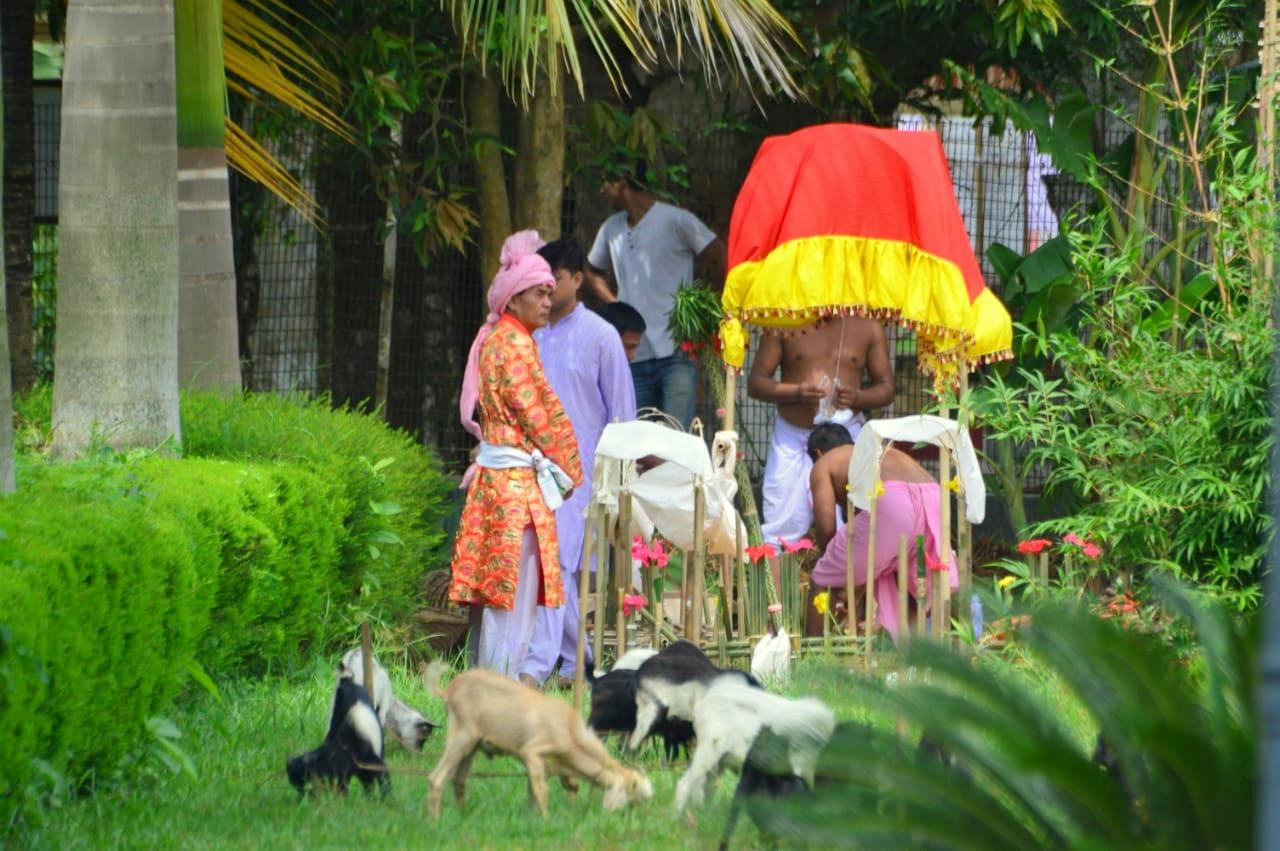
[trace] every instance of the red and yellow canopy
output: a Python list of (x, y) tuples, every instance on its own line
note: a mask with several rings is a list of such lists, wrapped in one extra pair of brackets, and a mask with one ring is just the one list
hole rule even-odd
[(741, 367), (746, 350), (742, 321), (773, 328), (796, 327), (827, 316), (857, 314), (892, 320), (918, 332), (920, 366), (928, 372), (952, 372), (958, 363), (976, 364), (1009, 356), (1012, 323), (1006, 309), (984, 284), (954, 193), (942, 144), (935, 131), (898, 131), (851, 124), (827, 124), (764, 140), (736, 200), (730, 225), (727, 280), (722, 300), (726, 318), (721, 330), (726, 362)]

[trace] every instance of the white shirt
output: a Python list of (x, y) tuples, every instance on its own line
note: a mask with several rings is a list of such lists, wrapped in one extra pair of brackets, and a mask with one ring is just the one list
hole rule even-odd
[(675, 293), (680, 285), (693, 281), (693, 261), (715, 238), (715, 234), (689, 211), (656, 201), (634, 227), (629, 225), (626, 211), (615, 213), (602, 224), (588, 255), (590, 264), (600, 269), (612, 272), (618, 284), (619, 299), (635, 307), (645, 319), (647, 327), (634, 361), (668, 357), (674, 353), (675, 346), (667, 327)]

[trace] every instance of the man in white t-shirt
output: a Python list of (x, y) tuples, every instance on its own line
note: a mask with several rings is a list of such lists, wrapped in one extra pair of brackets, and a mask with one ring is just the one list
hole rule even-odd
[[(659, 201), (646, 189), (646, 165), (642, 160), (607, 177), (601, 191), (616, 212), (603, 223), (588, 254), (587, 284), (605, 304), (619, 299), (633, 305), (645, 319), (646, 329), (631, 366), (638, 408), (652, 407), (666, 412), (687, 429), (693, 418), (696, 398), (696, 368), (690, 357), (677, 350), (667, 325), (677, 287), (694, 279), (694, 258), (705, 260), (715, 271), (714, 285), (721, 286), (726, 251), (724, 242), (689, 211)], [(611, 272), (618, 285), (617, 296), (612, 292), (604, 276)]]

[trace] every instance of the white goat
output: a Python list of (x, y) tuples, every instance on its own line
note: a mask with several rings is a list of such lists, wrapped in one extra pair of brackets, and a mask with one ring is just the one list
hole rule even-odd
[(818, 759), (835, 728), (836, 722), (833, 712), (817, 698), (787, 699), (748, 685), (740, 679), (720, 678), (713, 682), (694, 707), (693, 720), (697, 746), (688, 769), (677, 783), (675, 801), (677, 811), (702, 804), (706, 783), (725, 768), (740, 768), (760, 730), (767, 728), (786, 743), (788, 762), (792, 771), (811, 788)]

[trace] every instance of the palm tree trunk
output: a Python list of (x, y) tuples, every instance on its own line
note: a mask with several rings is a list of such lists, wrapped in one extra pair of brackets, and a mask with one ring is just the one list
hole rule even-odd
[(501, 124), (500, 120), (501, 86), (495, 81), (476, 72), (468, 76), (466, 88), (466, 100), (471, 146), (475, 154), (475, 161), (479, 226), (480, 266), (481, 277), (486, 293), (489, 282), (497, 271), (502, 242), (511, 231), (511, 216), (501, 149)]
[(33, 304), (32, 293), (35, 181), (34, 119), (32, 85), (32, 45), (34, 33), (34, 0), (4, 0), (0, 20), (0, 63), (3, 67), (3, 99), (10, 120), (4, 124), (3, 193), (5, 292), (9, 319), (8, 330), (13, 386), (18, 391), (28, 390), (35, 384)]
[(539, 80), (539, 88), (520, 117), (518, 155), (515, 167), (515, 204), (514, 229), (536, 228), (545, 240), (554, 240), (560, 235), (564, 180), (565, 144), (565, 109), (564, 86), (558, 66), (553, 66), (547, 77)]
[(68, 10), (62, 110), (59, 204), (60, 216), (59, 293), (53, 408), (54, 452), (62, 456), (79, 454), (97, 435), (111, 447), (157, 446), (171, 438), (180, 440), (177, 353), (178, 287), (178, 219), (173, 6), (168, 0), (71, 0)]
[(176, 0), (174, 6), (178, 125), (178, 195), (180, 276), (178, 342), (179, 381), (185, 387), (238, 392), (241, 388), (235, 273), (224, 133), (226, 87), (223, 62), (220, 0)]
[[(14, 458), (12, 389), (10, 377), (10, 352), (8, 335), (0, 333), (0, 493), (13, 493), (16, 487)], [(5, 299), (0, 299), (0, 328), (9, 327)], [(4, 126), (5, 106), (4, 91), (0, 88), (0, 126)], [(3, 226), (8, 221), (0, 207), (0, 240), (8, 240)], [(4, 290), (7, 279), (5, 264), (0, 264), (0, 291)], [(4, 134), (0, 134), (0, 162), (8, 146), (4, 143)], [(0, 39), (4, 36), (8, 23), (7, 19), (0, 19)], [(5, 182), (0, 181), (0, 195), (7, 195)], [(4, 63), (8, 57), (0, 56), (0, 64)], [(30, 239), (28, 238), (28, 251), (30, 248)]]

